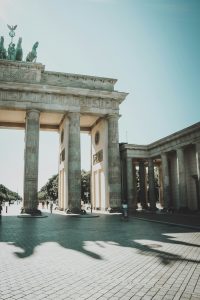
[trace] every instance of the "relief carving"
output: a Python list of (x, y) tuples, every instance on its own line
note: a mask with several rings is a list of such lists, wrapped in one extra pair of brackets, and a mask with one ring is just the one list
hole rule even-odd
[(38, 71), (33, 71), (35, 72), (28, 70), (23, 69), (9, 68), (2, 68), (0, 74), (0, 80), (10, 81), (25, 82), (36, 82), (38, 77), (37, 75)]
[(103, 161), (103, 150), (98, 151), (96, 154), (93, 155), (93, 165), (94, 165)]

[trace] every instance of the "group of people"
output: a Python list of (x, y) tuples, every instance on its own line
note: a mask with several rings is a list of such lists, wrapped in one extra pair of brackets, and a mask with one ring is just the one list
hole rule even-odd
[(46, 208), (45, 207), (45, 203), (46, 205), (47, 210), (49, 208), (50, 208), (50, 212), (52, 213), (53, 207), (53, 200), (47, 201), (49, 200), (44, 201), (43, 199), (42, 204), (42, 209)]
[[(5, 205), (4, 203), (5, 207), (5, 212), (8, 213), (8, 206), (10, 205), (9, 201), (5, 201)], [(0, 205), (0, 217), (2, 212), (3, 208), (3, 204), (1, 200)]]

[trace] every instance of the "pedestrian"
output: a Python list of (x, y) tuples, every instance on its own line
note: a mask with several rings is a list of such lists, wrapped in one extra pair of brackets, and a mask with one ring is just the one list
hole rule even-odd
[(7, 200), (6, 199), (5, 204), (6, 214), (8, 211), (9, 201)]
[(47, 199), (46, 204), (48, 210), (49, 201)]
[(0, 201), (0, 218), (1, 216), (2, 211), (3, 207), (2, 209), (2, 203)]
[(43, 200), (42, 202), (42, 209), (44, 209), (44, 206), (45, 202)]
[(53, 200), (51, 200), (50, 203), (50, 211), (52, 214), (53, 206)]

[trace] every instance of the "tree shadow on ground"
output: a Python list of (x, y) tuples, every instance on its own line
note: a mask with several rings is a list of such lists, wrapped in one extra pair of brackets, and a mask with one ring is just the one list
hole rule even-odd
[(71, 216), (49, 214), (48, 218), (18, 218), (15, 216), (2, 216), (0, 220), (0, 241), (11, 244), (22, 249), (14, 254), (20, 258), (26, 258), (33, 254), (36, 247), (47, 242), (55, 242), (67, 249), (78, 251), (94, 259), (103, 260), (103, 256), (97, 253), (85, 249), (85, 242), (94, 242), (100, 247), (104, 247), (101, 242), (114, 244), (120, 247), (126, 247), (136, 249), (138, 254), (155, 256), (160, 259), (161, 263), (165, 265), (177, 260), (198, 263), (199, 260), (188, 258), (168, 251), (162, 250), (163, 245), (167, 243), (172, 245), (176, 245), (192, 247), (199, 247), (199, 244), (191, 243), (189, 239), (180, 240), (172, 238), (177, 234), (197, 232), (195, 230), (178, 227), (132, 219), (128, 222), (121, 221), (121, 217), (117, 215), (102, 215), (98, 218), (75, 218)]

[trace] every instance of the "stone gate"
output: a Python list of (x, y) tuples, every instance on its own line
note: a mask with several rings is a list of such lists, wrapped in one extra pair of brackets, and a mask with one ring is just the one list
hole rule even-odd
[(21, 62), (0, 59), (0, 127), (6, 128), (25, 129), (24, 183), (23, 207), (26, 213), (37, 213), (38, 170), (39, 130), (53, 130), (58, 132), (60, 136), (59, 183), (59, 206), (64, 210), (68, 209), (72, 212), (79, 212), (81, 207), (81, 179), (80, 132), (85, 131), (91, 133), (91, 183), (91, 189), (92, 201), (95, 207), (104, 210), (109, 208), (114, 211), (119, 209), (121, 202), (121, 188), (118, 131), (119, 105), (126, 97), (126, 93), (114, 91), (115, 79), (83, 75), (45, 71), (45, 66), (40, 63)]

